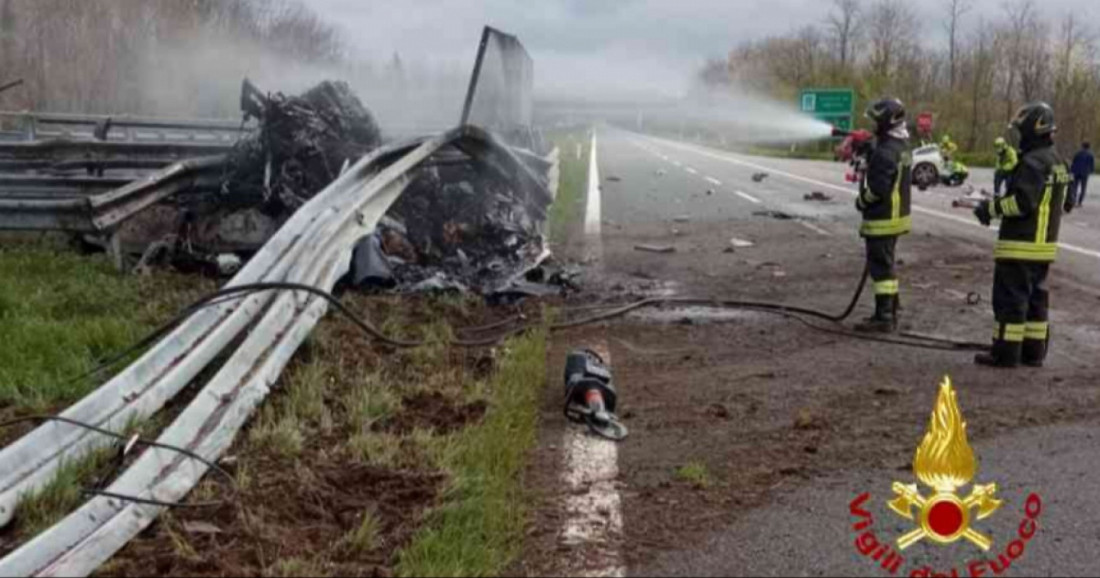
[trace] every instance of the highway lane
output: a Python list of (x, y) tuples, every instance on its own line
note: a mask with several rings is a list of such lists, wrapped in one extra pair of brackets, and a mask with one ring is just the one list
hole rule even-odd
[[(844, 300), (848, 295), (845, 278), (859, 261), (858, 217), (840, 164), (756, 158), (610, 129), (600, 129), (600, 168), (604, 178), (602, 212), (608, 249), (604, 265), (608, 275), (675, 279), (678, 294), (695, 294), (711, 290), (726, 295), (755, 294), (761, 262), (775, 259), (786, 269), (763, 294), (800, 303), (816, 299)], [(874, 493), (871, 509), (885, 536), (901, 535), (909, 527), (885, 508), (892, 480), (910, 482), (912, 473), (901, 470), (920, 438), (915, 438), (889, 463), (869, 457), (862, 466), (778, 493), (764, 505), (734, 513), (735, 521), (688, 545), (678, 545), (655, 556), (635, 556), (629, 575), (886, 575), (855, 552), (848, 503), (861, 491)], [(1014, 575), (1089, 575), (1096, 567), (1087, 554), (1100, 546), (1100, 464), (1090, 458), (1100, 427), (1093, 419), (1057, 421), (1036, 427), (1010, 426), (972, 441), (983, 463), (979, 481), (997, 481), (1007, 501), (1004, 509), (982, 525), (1003, 548), (1020, 520), (1023, 496), (1034, 490), (1044, 498), (1043, 529), (1013, 570)], [(972, 224), (969, 211), (950, 209), (950, 200), (957, 190), (916, 191), (915, 235), (902, 243), (902, 255), (910, 264), (957, 258), (960, 251), (974, 262), (990, 262), (995, 232)], [(997, 411), (1028, 412), (1028, 387), (1008, 389), (1015, 401), (993, 400), (998, 376), (973, 368), (965, 355), (910, 352), (909, 374), (895, 375), (900, 383), (913, 384), (917, 365), (955, 374), (967, 390), (963, 411), (968, 416), (980, 406), (979, 432), (1001, 418)], [(1055, 315), (1063, 340), (1046, 373), (1013, 373), (1036, 383), (1034, 394), (1048, 396), (1068, 372), (1092, 368), (1100, 340), (1094, 321), (1074, 320), (1081, 310), (1059, 305), (1056, 292)], [(1099, 260), (1088, 252), (1100, 250), (1095, 218), (1087, 209), (1067, 221), (1066, 240), (1081, 251), (1064, 253), (1055, 271), (1059, 282), (1100, 297)], [(624, 449), (625, 521), (628, 541), (639, 514), (630, 494), (647, 492), (645, 454), (658, 453), (654, 439), (667, 431), (633, 425), (637, 432)], [(992, 319), (987, 305), (957, 313), (934, 304), (908, 313), (925, 323), (937, 316), (945, 332), (964, 325), (971, 336)], [(959, 543), (949, 548), (915, 547), (906, 556), (946, 571), (981, 554)], [(646, 407), (645, 391), (658, 387), (629, 372), (630, 357), (620, 353), (626, 399)], [(714, 246), (724, 235), (748, 236), (760, 242), (754, 250), (736, 253), (745, 265), (732, 264)], [(638, 239), (676, 244), (681, 255), (641, 258), (629, 250)], [(811, 384), (799, 394), (798, 383), (774, 383), (807, 399), (819, 394), (834, 399), (845, 391), (823, 394)], [(835, 276), (818, 268), (803, 279), (800, 271), (833, 254)], [(926, 240), (939, 238), (954, 253), (926, 254)], [(753, 215), (764, 210), (792, 214), (796, 220), (767, 220)], [(830, 203), (809, 202), (802, 196), (816, 190), (834, 196)], [(918, 407), (906, 420), (926, 421), (931, 405)], [(875, 382), (875, 369), (855, 369), (855, 379)], [(864, 355), (887, 364), (886, 351), (870, 347)], [(808, 354), (781, 362), (792, 367), (815, 359)], [(744, 372), (742, 360), (719, 368), (732, 374)], [(732, 389), (730, 394), (765, 401), (754, 391)], [(630, 352), (653, 356), (656, 345), (644, 344)], [(902, 287), (922, 295), (930, 290), (907, 286), (917, 281), (905, 278)], [(1096, 396), (1086, 389), (1080, 405), (1097, 404)], [(977, 275), (987, 299), (991, 279)], [(751, 177), (762, 169), (771, 175), (758, 184)], [(782, 413), (801, 401), (777, 401)], [(643, 327), (631, 327), (616, 337), (638, 335)], [(957, 281), (964, 291), (972, 278)], [(1074, 347), (1061, 345), (1072, 334)], [(670, 337), (668, 347), (684, 347)], [(727, 387), (740, 388), (741, 380), (734, 380)], [(978, 188), (986, 176), (978, 171)], [(702, 385), (685, 375), (688, 384)], [(677, 228), (690, 229), (678, 237)]]
[[(803, 194), (816, 190), (835, 195), (854, 194), (855, 186), (844, 182), (844, 165), (839, 163), (751, 157), (696, 145), (629, 133), (623, 136), (656, 154), (668, 156), (671, 160), (700, 166), (704, 173), (730, 182), (758, 196), (796, 214), (824, 216), (855, 224), (857, 217), (850, 206), (831, 209), (809, 206), (801, 200)], [(990, 248), (996, 236), (996, 229), (980, 227), (968, 210), (951, 208), (951, 201), (962, 194), (963, 189), (939, 187), (923, 191), (914, 190), (914, 230), (917, 234), (926, 232), (966, 239)], [(1059, 271), (1070, 271), (1087, 284), (1100, 286), (1100, 211), (1090, 205), (1065, 217), (1060, 241), (1064, 247), (1058, 266)], [(974, 188), (992, 190), (992, 170), (974, 169)], [(745, 180), (755, 171), (769, 172), (771, 176), (759, 185)]]

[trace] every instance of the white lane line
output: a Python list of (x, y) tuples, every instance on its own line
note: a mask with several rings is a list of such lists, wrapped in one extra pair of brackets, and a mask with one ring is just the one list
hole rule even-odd
[(717, 179), (708, 176), (706, 179), (707, 181), (716, 186), (722, 186), (722, 182)]
[[(673, 147), (694, 152), (701, 155), (781, 176), (794, 180), (832, 189), (855, 196), (858, 192), (853, 189), (793, 174), (751, 162), (715, 153), (689, 145), (682, 144), (653, 137), (644, 137), (654, 139)], [(985, 227), (976, 221), (913, 204), (912, 208), (913, 212), (932, 216), (964, 225), (985, 229)], [(1059, 243), (1060, 248), (1069, 252), (1100, 259), (1100, 252), (1070, 244)]]
[(832, 233), (820, 227), (813, 223), (801, 220), (797, 222), (804, 227), (822, 236), (832, 236)]
[(680, 168), (682, 167), (682, 164), (678, 161), (673, 160), (672, 163), (675, 167)]
[(755, 204), (762, 204), (761, 200), (753, 196), (748, 194), (741, 191), (735, 191), (735, 194), (740, 197)]
[(686, 167), (686, 169), (685, 169), (688, 173), (693, 175), (697, 175), (698, 173), (694, 168), (690, 167)]
[(597, 159), (597, 140), (595, 131), (592, 133), (588, 173), (587, 200), (584, 231), (589, 241), (599, 241), (601, 221), (601, 205), (600, 182)]

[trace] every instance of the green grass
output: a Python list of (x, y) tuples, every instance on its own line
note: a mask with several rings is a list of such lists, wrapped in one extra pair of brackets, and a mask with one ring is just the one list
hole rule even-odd
[[(105, 256), (85, 256), (68, 251), (62, 243), (6, 239), (0, 246), (0, 401), (0, 421), (11, 417), (50, 413), (79, 399), (100, 383), (93, 379), (71, 381), (74, 376), (84, 374), (104, 358), (127, 348), (196, 297), (205, 283), (199, 279), (164, 273), (142, 278), (118, 274)], [(20, 537), (33, 537), (84, 502), (82, 489), (111, 470), (109, 450), (69, 461), (47, 486), (21, 500), (17, 509), (15, 530)], [(155, 419), (142, 424), (130, 423), (127, 432), (145, 431), (158, 425)], [(15, 435), (15, 431), (4, 431), (0, 435)]]
[[(560, 153), (560, 178), (557, 196), (548, 216), (550, 240), (556, 243), (564, 242), (569, 236), (570, 227), (583, 218), (583, 203), (587, 193), (588, 166), (591, 146), (587, 133), (571, 133), (567, 135), (561, 135), (551, 138)], [(576, 155), (576, 144), (581, 143), (581, 155), (579, 160)]]
[(358, 527), (354, 530), (346, 535), (342, 541), (343, 548), (350, 554), (354, 556), (361, 556), (369, 553), (378, 547), (381, 523), (377, 517), (373, 512), (367, 512), (363, 514), (362, 519)]
[(0, 325), (3, 329), (3, 345), (0, 349), (0, 411), (13, 410), (17, 413), (40, 413), (80, 398), (97, 384), (89, 380), (69, 381), (95, 367), (97, 361), (130, 346), (187, 302), (187, 292), (201, 283), (174, 276), (183, 287), (179, 295), (158, 286), (163, 280), (119, 275), (104, 256), (84, 256), (46, 245), (34, 244), (0, 245)]
[(115, 454), (111, 449), (96, 451), (83, 458), (68, 462), (59, 469), (55, 478), (40, 490), (20, 501), (16, 511), (16, 517), (20, 534), (27, 537), (34, 536), (53, 525), (84, 502), (86, 498), (82, 489), (94, 477), (106, 473)]
[(699, 488), (704, 489), (710, 487), (712, 480), (710, 472), (705, 463), (698, 461), (693, 461), (675, 470), (675, 477), (680, 480), (687, 482)]
[(414, 540), (400, 555), (397, 571), (400, 576), (488, 576), (500, 574), (517, 556), (521, 548), (526, 517), (522, 476), (528, 451), (535, 443), (538, 401), (545, 375), (546, 332), (542, 331), (512, 340), (497, 372), (491, 380), (492, 404), (484, 421), (457, 434), (440, 447), (443, 466), (450, 474), (450, 483), (443, 502)]

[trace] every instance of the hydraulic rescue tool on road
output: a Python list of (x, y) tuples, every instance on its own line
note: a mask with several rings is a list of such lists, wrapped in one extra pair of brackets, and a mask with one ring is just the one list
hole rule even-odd
[(611, 374), (604, 361), (597, 353), (588, 349), (575, 350), (567, 356), (565, 368), (565, 415), (571, 422), (587, 424), (592, 433), (615, 441), (623, 440), (628, 434), (627, 429), (619, 420), (615, 414), (618, 398), (617, 392), (612, 382)]

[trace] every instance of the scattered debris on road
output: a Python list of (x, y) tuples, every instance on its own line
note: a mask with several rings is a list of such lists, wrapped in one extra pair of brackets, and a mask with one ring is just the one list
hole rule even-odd
[(760, 183), (770, 176), (767, 172), (757, 172), (752, 175), (752, 180), (756, 183)]
[(962, 196), (952, 200), (952, 208), (961, 208), (972, 209), (977, 207), (981, 202), (993, 199), (993, 195), (984, 189), (975, 192), (971, 187), (971, 190)]
[(665, 176), (667, 174), (667, 170), (663, 169), (657, 169), (654, 174), (659, 177)]
[(667, 254), (676, 252), (676, 247), (665, 245), (656, 245), (642, 244), (640, 245), (635, 245), (634, 248), (636, 251), (657, 253)]
[(815, 191), (804, 195), (804, 200), (809, 201), (828, 202), (832, 200), (832, 196), (831, 196), (819, 191)]
[(753, 216), (766, 217), (781, 220), (796, 220), (798, 217), (785, 212), (774, 210), (765, 210), (759, 211), (752, 212)]
[(687, 223), (692, 220), (690, 215), (679, 215), (673, 218), (673, 222), (678, 223)]
[(747, 248), (755, 246), (754, 242), (748, 240), (736, 238), (732, 238), (730, 241), (731, 246), (734, 248)]
[(622, 180), (620, 177), (616, 176), (608, 176), (606, 180), (610, 182), (621, 182)]

